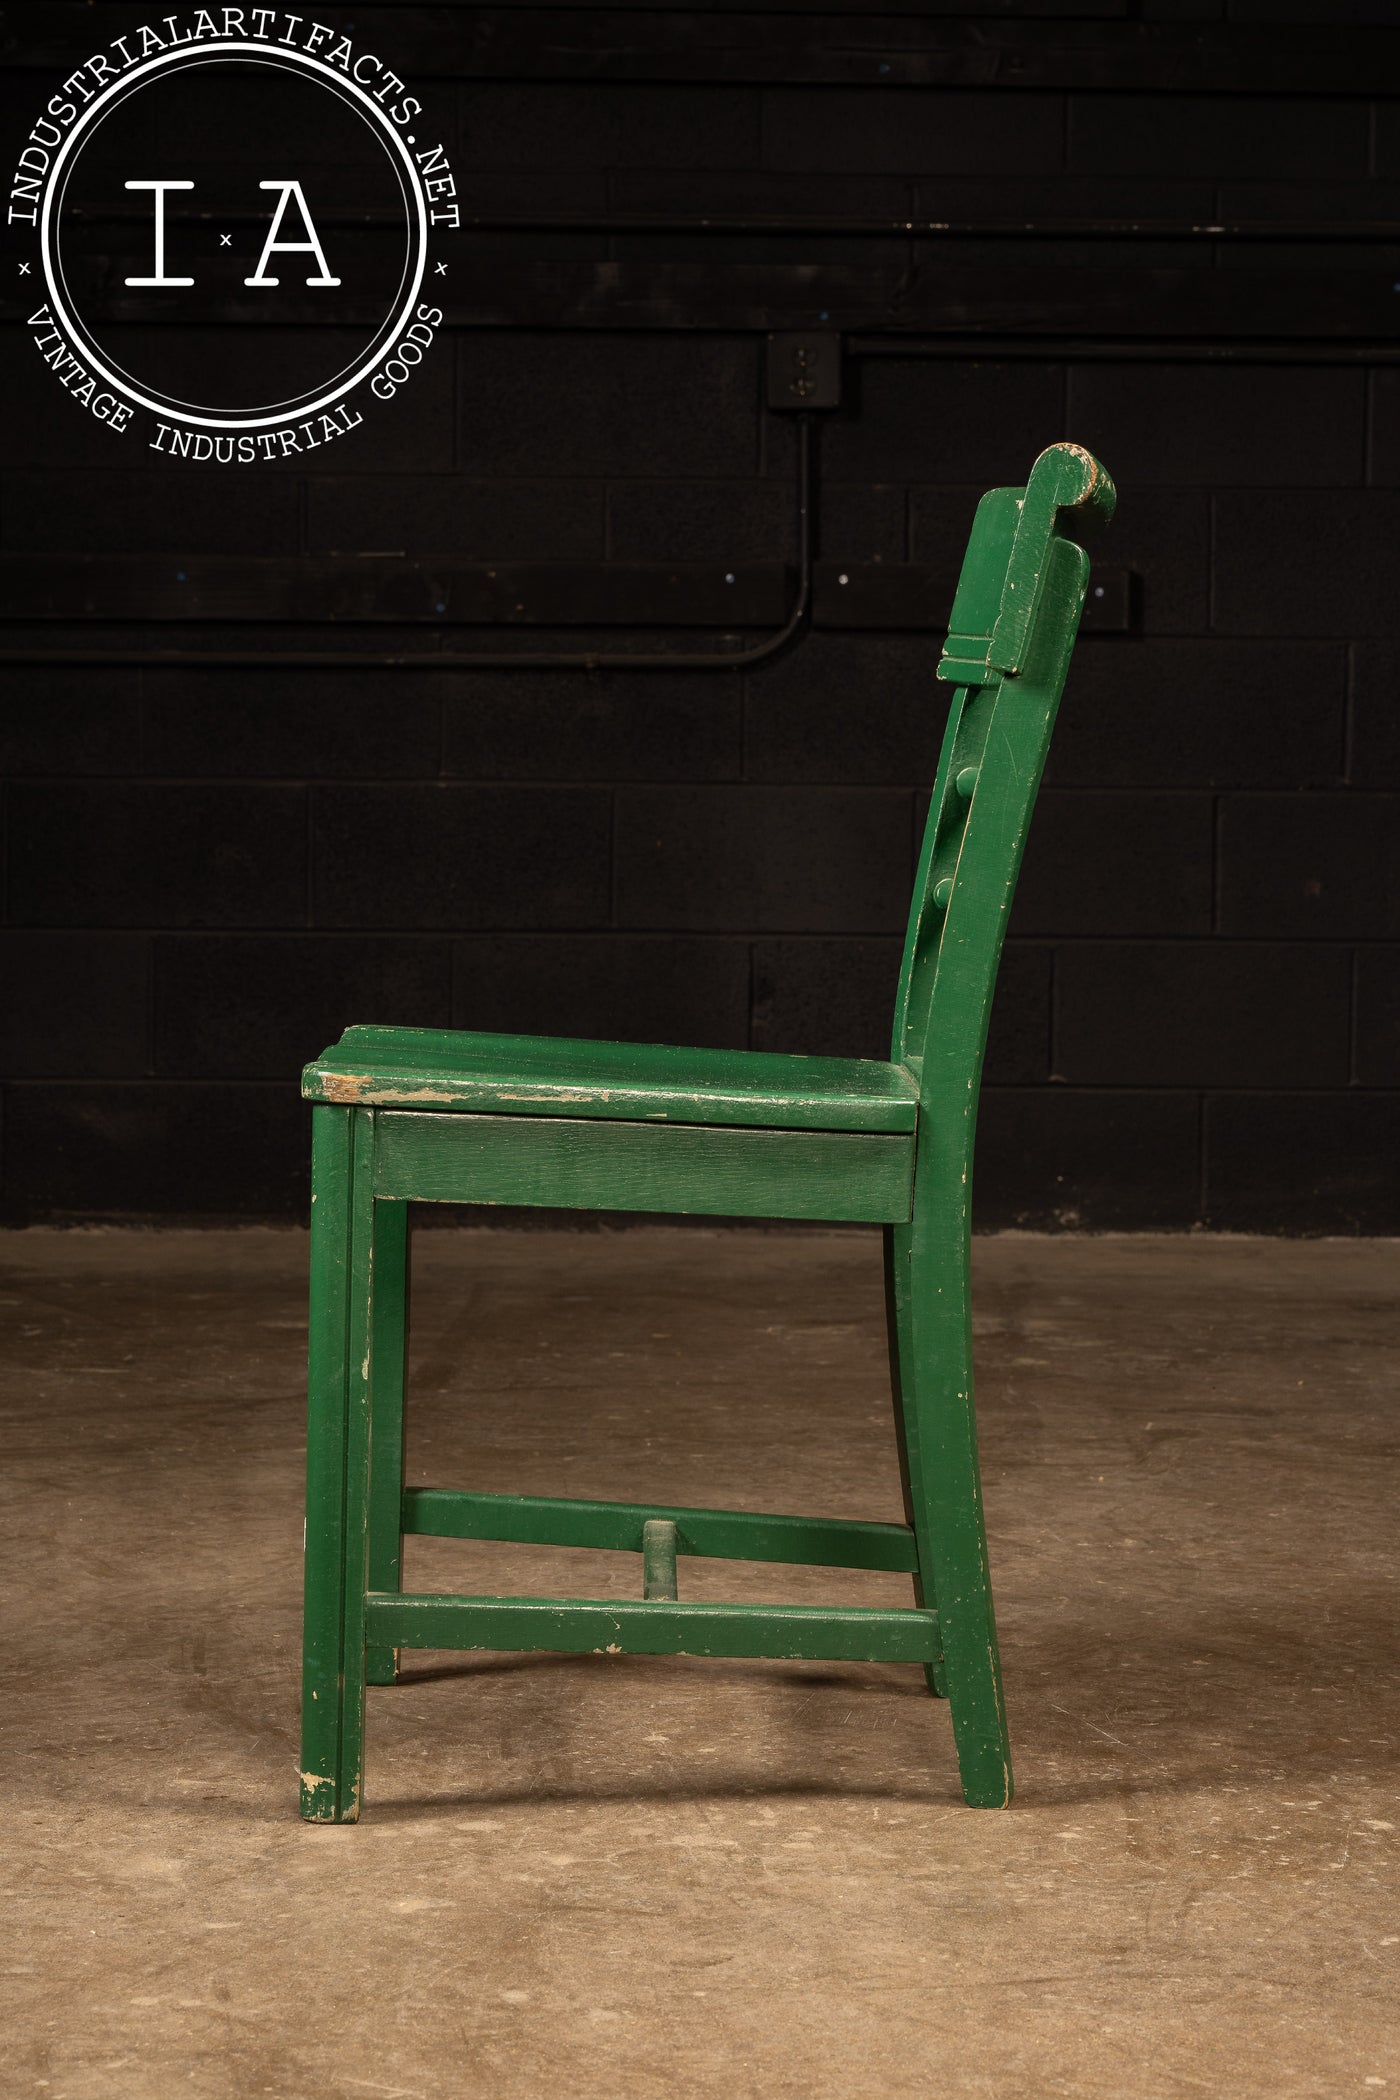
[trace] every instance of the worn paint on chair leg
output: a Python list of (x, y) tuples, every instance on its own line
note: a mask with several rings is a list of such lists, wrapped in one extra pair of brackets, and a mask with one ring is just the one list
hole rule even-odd
[(373, 1195), (375, 1127), (374, 1110), (355, 1110), (350, 1202), (350, 1272), (347, 1329), (347, 1376), (342, 1601), (342, 1698), (337, 1790), (339, 1821), (357, 1821), (361, 1807), (366, 1678), (366, 1600), (369, 1543), (368, 1514), (371, 1461), (371, 1394), (376, 1226), (383, 1206), (377, 1205)]
[(344, 1683), (343, 1650), (344, 1493), (348, 1394), (348, 1336), (352, 1119), (349, 1111), (318, 1106), (313, 1113), (308, 1425), (305, 1541), (301, 1814), (310, 1820), (339, 1821), (342, 1807), (339, 1790), (340, 1745)]
[[(921, 1570), (912, 1577), (915, 1605), (938, 1607), (932, 1576), (932, 1559), (925, 1518), (926, 1500), (921, 1491), (916, 1497), (911, 1482), (911, 1448), (906, 1424), (905, 1381), (902, 1366), (912, 1358), (912, 1337), (907, 1288), (901, 1289), (902, 1268), (895, 1258), (895, 1227), (884, 1227), (885, 1293), (892, 1400), (906, 1521), (915, 1531)], [(937, 1661), (925, 1667), (926, 1682), (933, 1695), (946, 1698), (946, 1673), (941, 1650)]]
[(906, 1428), (914, 1458), (910, 1479), (925, 1508), (919, 1548), (927, 1535), (940, 1618), (947, 1686), (964, 1795), (970, 1806), (1007, 1806), (1013, 1785), (984, 1527), (972, 1379), (969, 1252), (965, 1198), (920, 1196), (916, 1180), (915, 1222), (896, 1229), (893, 1238), (898, 1288), (907, 1288), (911, 1328), (912, 1405), (906, 1404)]
[[(374, 1281), (371, 1378), (371, 1462), (368, 1513), (368, 1589), (375, 1594), (401, 1591), (404, 1410), (409, 1307), (408, 1206), (405, 1202), (376, 1204), (374, 1231)], [(398, 1682), (398, 1650), (371, 1644), (367, 1647), (366, 1682), (384, 1686)]]

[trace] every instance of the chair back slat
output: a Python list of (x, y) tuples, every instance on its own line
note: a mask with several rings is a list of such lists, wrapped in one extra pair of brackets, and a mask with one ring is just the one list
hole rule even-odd
[(1112, 482), (1097, 461), (1079, 446), (1059, 444), (1041, 454), (1024, 489), (993, 489), (979, 503), (937, 675), (954, 688), (914, 889), (895, 1012), (892, 1057), (919, 1074), (921, 1104), (939, 1095), (966, 1127), (968, 1153), (997, 968), (1030, 818), (1087, 590), (1089, 559), (1072, 533), (1089, 519), (1110, 517), (1115, 500)]

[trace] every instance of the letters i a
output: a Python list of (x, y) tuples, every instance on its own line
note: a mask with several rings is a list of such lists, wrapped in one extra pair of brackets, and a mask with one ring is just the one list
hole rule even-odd
[[(247, 287), (276, 287), (280, 278), (266, 274), (269, 260), (277, 252), (314, 254), (320, 274), (306, 277), (310, 287), (335, 287), (342, 281), (331, 274), (299, 181), (283, 179), (263, 180), (259, 188), (282, 192), (255, 273), (243, 280)], [(165, 274), (165, 192), (172, 190), (193, 190), (193, 181), (138, 179), (125, 182), (127, 190), (151, 190), (154, 194), (154, 275), (126, 277), (127, 287), (166, 287), (191, 286), (195, 280), (191, 277)], [(283, 240), (278, 238), (289, 203), (294, 196), (307, 239)]]

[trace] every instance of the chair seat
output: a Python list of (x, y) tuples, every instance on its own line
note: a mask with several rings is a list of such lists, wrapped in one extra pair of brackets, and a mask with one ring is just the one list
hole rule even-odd
[(304, 1069), (302, 1091), (308, 1100), (345, 1105), (785, 1129), (909, 1134), (916, 1128), (917, 1081), (905, 1067), (879, 1061), (469, 1032), (361, 1026), (348, 1028), (338, 1043)]

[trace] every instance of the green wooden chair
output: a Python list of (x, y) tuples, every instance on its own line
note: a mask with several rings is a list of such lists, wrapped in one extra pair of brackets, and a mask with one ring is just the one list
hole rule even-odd
[[(1081, 447), (1057, 443), (1037, 459), (1025, 489), (991, 490), (978, 508), (937, 676), (955, 688), (915, 884), (888, 1062), (355, 1026), (303, 1075), (314, 1123), (303, 1733), (302, 1814), (316, 1821), (356, 1820), (360, 1810), (365, 1683), (393, 1683), (401, 1647), (887, 1660), (923, 1665), (931, 1690), (949, 1698), (964, 1797), (975, 1806), (1005, 1806), (1013, 1791), (981, 1504), (970, 1339), (970, 1196), (980, 1074), (996, 972), (1030, 816), (1085, 596), (1089, 561), (1072, 534), (1081, 520), (1111, 515), (1115, 491), (1104, 469)], [(416, 1200), (878, 1222), (885, 1227), (891, 1365), (908, 1522), (896, 1524), (403, 1487), (408, 1204)], [(642, 1594), (633, 1601), (403, 1593), (400, 1578), (403, 1534), (630, 1549), (642, 1555)], [(678, 1554), (887, 1570), (913, 1577), (913, 1606), (883, 1608), (718, 1604), (677, 1599)]]

